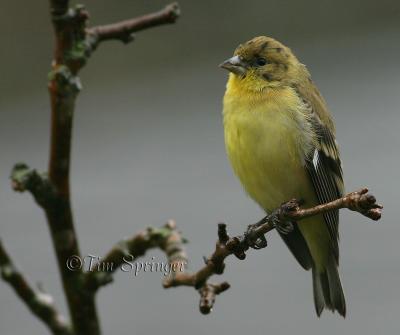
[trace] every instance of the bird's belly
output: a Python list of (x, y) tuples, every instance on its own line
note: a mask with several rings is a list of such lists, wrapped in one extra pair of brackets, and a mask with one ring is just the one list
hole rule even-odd
[[(251, 115), (231, 115), (225, 119), (225, 139), (228, 155), (235, 173), (238, 177), (249, 195), (263, 208), (267, 211), (271, 211), (285, 201), (295, 198), (300, 198), (310, 202), (315, 202), (314, 194), (307, 194), (307, 190), (311, 190), (310, 183), (305, 167), (305, 156), (302, 150), (304, 135), (300, 130), (294, 119), (284, 113), (272, 113), (259, 115), (255, 113)], [(247, 117), (259, 117), (260, 121), (251, 120)]]

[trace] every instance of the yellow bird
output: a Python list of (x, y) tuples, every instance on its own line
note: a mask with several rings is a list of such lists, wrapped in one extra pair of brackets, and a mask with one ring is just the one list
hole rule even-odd
[[(325, 102), (311, 78), (309, 71), (296, 57), (289, 48), (270, 37), (260, 36), (240, 45), (235, 51), (234, 56), (219, 66), (230, 71), (223, 102), (223, 114), (226, 150), (233, 169), (248, 194), (268, 213), (277, 208), (280, 204), (293, 198), (301, 199), (309, 207), (336, 199), (342, 196), (344, 192), (341, 163), (335, 135), (334, 124)], [(314, 300), (316, 312), (319, 317), (325, 307), (333, 311), (338, 311), (344, 318), (346, 313), (345, 299), (338, 271), (339, 258), (338, 237), (338, 228), (339, 214), (337, 210), (326, 214), (306, 219), (298, 223), (293, 223), (291, 233), (281, 229), (277, 229), (286, 244), (302, 267), (307, 270), (312, 269)]]

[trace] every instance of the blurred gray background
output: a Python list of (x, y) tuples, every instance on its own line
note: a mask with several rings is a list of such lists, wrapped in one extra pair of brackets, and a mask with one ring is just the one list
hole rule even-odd
[[(262, 211), (244, 194), (225, 157), (220, 106), (228, 74), (216, 66), (230, 55), (238, 44), (257, 35), (268, 34), (287, 44), (308, 67), (335, 117), (348, 191), (367, 185), (385, 206), (383, 220), (375, 223), (355, 213), (343, 210), (341, 218), (341, 275), (347, 297), (348, 315), (345, 320), (326, 311), (319, 320), (315, 315), (312, 297), (311, 274), (301, 270), (275, 232), (269, 235), (269, 248), (250, 254), (245, 262), (230, 258), (223, 279), (231, 282), (232, 288), (218, 298), (212, 315), (204, 316), (198, 312), (198, 295), (192, 288), (162, 290), (160, 273), (134, 274), (117, 273), (114, 284), (102, 289), (97, 300), (104, 334), (322, 334), (393, 334), (400, 330), (400, 279), (398, 203), (399, 177), (400, 35), (400, 3), (396, 0), (298, 1), (260, 0), (242, 1), (180, 0), (183, 16), (176, 25), (161, 27), (139, 33), (135, 42), (126, 46), (114, 41), (100, 46), (81, 75), (84, 89), (78, 99), (74, 127), (72, 173), (73, 205), (82, 254), (102, 255), (117, 241), (149, 225), (158, 226), (173, 217), (191, 243), (187, 246), (192, 270), (202, 265), (202, 256), (211, 253), (216, 237), (216, 222), (226, 221), (232, 233), (241, 233), (246, 225), (261, 217)], [(66, 314), (66, 309), (44, 216), (28, 194), (16, 194), (10, 190), (8, 176), (12, 164), (22, 160), (41, 170), (46, 170), (49, 134), (49, 108), (46, 79), (51, 59), (52, 37), (47, 1), (3, 1), (0, 13), (2, 49), (0, 55), (0, 235), (13, 258), (33, 282), (40, 282), (55, 298), (57, 305)], [(0, 335), (37, 334), (48, 332), (18, 299), (8, 285), (0, 281)], [(93, 24), (107, 23), (158, 9), (167, 2), (143, 0), (96, 1), (86, 0)], [(162, 253), (152, 252), (145, 259), (163, 260)]]

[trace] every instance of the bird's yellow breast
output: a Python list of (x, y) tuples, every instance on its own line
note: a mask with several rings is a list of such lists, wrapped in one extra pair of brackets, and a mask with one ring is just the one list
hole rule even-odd
[[(312, 206), (318, 203), (313, 185), (308, 175), (305, 163), (317, 145), (317, 136), (314, 132), (309, 120), (309, 111), (293, 89), (289, 87), (270, 87), (258, 90), (257, 81), (243, 79), (230, 75), (224, 99), (224, 107), (223, 112), (226, 150), (233, 169), (248, 194), (266, 211), (270, 212), (286, 201), (295, 198), (304, 200), (307, 207)], [(303, 220), (299, 227), (307, 243), (317, 269), (323, 269), (329, 257), (329, 234), (322, 216), (316, 216), (311, 218)]]
[(304, 105), (297, 95), (295, 91), (288, 87), (280, 88), (272, 88), (259, 91), (244, 89), (243, 82), (239, 85), (237, 77), (230, 76), (224, 98), (224, 108), (223, 112), (226, 150), (234, 171), (240, 180), (248, 194), (268, 212), (278, 206), (283, 202), (295, 197), (316, 199), (313, 194), (303, 194), (310, 189), (309, 180), (304, 166), (306, 158), (315, 144), (315, 136), (308, 120)]

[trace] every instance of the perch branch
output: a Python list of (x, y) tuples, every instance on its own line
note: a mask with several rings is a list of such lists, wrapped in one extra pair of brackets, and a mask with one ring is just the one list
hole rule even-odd
[(30, 310), (35, 315), (46, 324), (52, 333), (56, 335), (71, 335), (72, 333), (65, 319), (57, 310), (54, 304), (53, 298), (49, 295), (45, 293), (36, 291), (32, 288), (21, 272), (15, 266), (0, 240), (0, 264), (1, 274), (4, 281), (9, 283), (17, 294)]
[(243, 234), (232, 238), (230, 238), (226, 230), (226, 225), (222, 223), (218, 225), (218, 239), (215, 250), (211, 256), (207, 259), (204, 267), (189, 276), (186, 274), (180, 276), (179, 272), (175, 277), (164, 283), (164, 287), (187, 285), (189, 281), (193, 286), (198, 287), (204, 284), (211, 275), (224, 273), (223, 272), (225, 266), (224, 262), (225, 258), (232, 254), (236, 256), (240, 259), (244, 259), (246, 255), (245, 253), (258, 239), (263, 238), (266, 233), (276, 228), (279, 222), (290, 221), (300, 221), (306, 218), (334, 210), (345, 208), (358, 212), (374, 220), (379, 220), (381, 216), (382, 205), (376, 204), (375, 197), (367, 193), (369, 191), (364, 188), (359, 191), (353, 192), (337, 200), (307, 209), (301, 209), (298, 200), (292, 200), (283, 204), (271, 214), (265, 217), (255, 225), (255, 228), (247, 231)]
[[(264, 238), (265, 234), (274, 229), (281, 223), (287, 221), (300, 221), (309, 217), (344, 208), (356, 211), (373, 220), (379, 220), (381, 216), (382, 206), (376, 203), (376, 198), (365, 189), (350, 193), (342, 198), (331, 202), (306, 209), (301, 209), (299, 201), (294, 199), (283, 204), (271, 214), (265, 217), (242, 235), (229, 237), (225, 224), (221, 223), (218, 226), (218, 240), (213, 253), (205, 261), (205, 265), (196, 272), (192, 273), (185, 271), (172, 271), (168, 277), (163, 281), (163, 286), (167, 288), (181, 286), (191, 286), (198, 290), (200, 297), (200, 311), (204, 314), (209, 313), (214, 305), (216, 296), (229, 288), (229, 284), (225, 282), (218, 284), (208, 283), (209, 278), (215, 274), (223, 274), (225, 266), (224, 259), (233, 254), (240, 259), (245, 259), (247, 250), (254, 247), (256, 241)], [(185, 241), (172, 221), (160, 229), (150, 228), (114, 246), (99, 263), (93, 267), (95, 271), (87, 272), (87, 284), (92, 289), (96, 289), (110, 282), (112, 272), (118, 269), (127, 255), (133, 255), (135, 259), (144, 255), (150, 248), (158, 248), (165, 252), (170, 265), (178, 269), (179, 264), (189, 261), (183, 246)], [(102, 262), (114, 265), (111, 272), (102, 272)]]
[(180, 14), (180, 9), (177, 3), (171, 3), (161, 10), (160, 11), (148, 14), (135, 18), (115, 23), (94, 27), (87, 29), (87, 33), (91, 41), (92, 46), (94, 48), (101, 42), (108, 40), (119, 40), (125, 43), (131, 42), (134, 38), (133, 33), (156, 26), (175, 23)]

